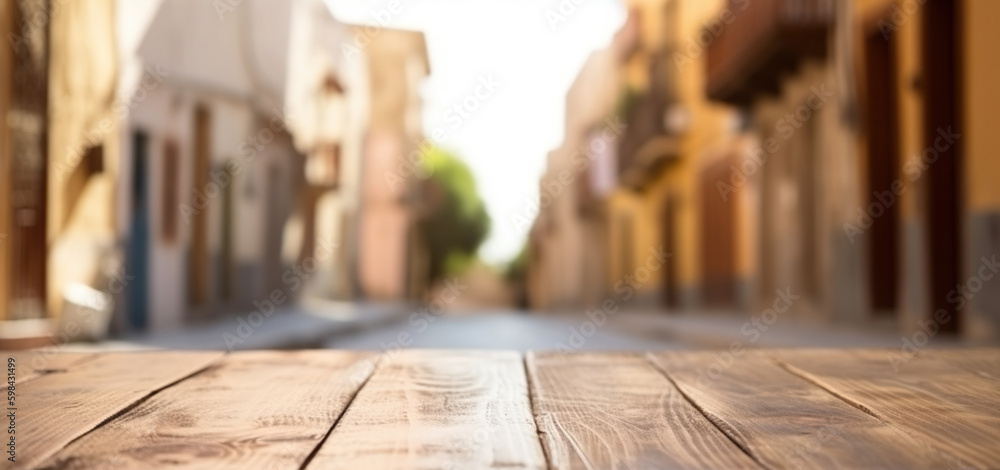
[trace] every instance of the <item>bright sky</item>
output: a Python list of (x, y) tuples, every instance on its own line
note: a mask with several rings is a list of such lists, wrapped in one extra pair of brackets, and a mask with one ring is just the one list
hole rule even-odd
[[(612, 36), (624, 21), (625, 12), (617, 0), (398, 0), (402, 8), (398, 14), (390, 14), (387, 27), (425, 31), (432, 70), (424, 89), (424, 127), (427, 135), (440, 127), (447, 135), (442, 146), (458, 153), (471, 168), (493, 221), (492, 231), (480, 251), (480, 256), (489, 263), (504, 262), (516, 255), (526, 238), (530, 226), (513, 222), (513, 214), (534, 214), (527, 207), (538, 198), (538, 181), (544, 170), (547, 152), (561, 143), (564, 125), (565, 95), (589, 54), (608, 45)], [(326, 0), (336, 18), (349, 23), (377, 24), (375, 12), (386, 11), (390, 0)], [(458, 123), (454, 114), (446, 116), (447, 110), (473, 96), (480, 80), (490, 77), (498, 84), (496, 91)]]

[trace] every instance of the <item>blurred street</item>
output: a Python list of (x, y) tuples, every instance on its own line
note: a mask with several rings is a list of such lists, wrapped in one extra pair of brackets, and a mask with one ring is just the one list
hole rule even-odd
[[(653, 312), (623, 312), (608, 318), (602, 326), (593, 328), (576, 313), (555, 314), (541, 316), (518, 310), (492, 310), (477, 312), (468, 312), (440, 317), (422, 332), (405, 319), (364, 330), (356, 334), (335, 337), (324, 343), (324, 347), (375, 350), (392, 349), (400, 345), (400, 334), (405, 333), (408, 348), (547, 350), (635, 350), (728, 349), (734, 341), (746, 347), (770, 347), (785, 348), (806, 347), (819, 348), (898, 347), (899, 340), (890, 327), (859, 332), (851, 327), (795, 323), (776, 324), (766, 330), (754, 327), (744, 328), (747, 322), (728, 314), (695, 312), (674, 316), (666, 316)], [(964, 343), (955, 340), (935, 342), (935, 347), (953, 347)]]
[(610, 320), (603, 327), (595, 328), (591, 336), (584, 336), (585, 332), (581, 332), (581, 318), (573, 315), (547, 316), (531, 315), (524, 311), (512, 310), (497, 310), (481, 312), (469, 312), (439, 317), (422, 332), (407, 320), (385, 325), (350, 336), (335, 338), (325, 343), (325, 347), (334, 348), (379, 350), (392, 349), (401, 343), (398, 336), (402, 333), (410, 336), (405, 347), (416, 348), (479, 349), (550, 350), (563, 348), (585, 350), (653, 350), (686, 348), (685, 344), (668, 337), (656, 338), (656, 335), (644, 335), (623, 322)]
[[(241, 315), (202, 325), (194, 325), (166, 332), (129, 335), (117, 340), (89, 344), (78, 343), (61, 347), (65, 351), (93, 351), (153, 349), (200, 350), (233, 350), (321, 348), (384, 351), (404, 349), (558, 350), (563, 351), (590, 350), (676, 350), (727, 349), (736, 344), (749, 348), (899, 348), (899, 339), (890, 324), (860, 332), (849, 325), (825, 325), (790, 321), (765, 324), (760, 317), (745, 319), (730, 312), (689, 312), (669, 316), (655, 311), (623, 311), (610, 316), (602, 316), (592, 311), (583, 316), (575, 312), (552, 313), (541, 315), (518, 309), (467, 309), (434, 315), (414, 305), (310, 301), (300, 306), (276, 311), (270, 316)], [(982, 344), (954, 338), (941, 338), (930, 347), (978, 346)]]
[(0, 350), (46, 347), (222, 349), (301, 348), (648, 349), (754, 347), (887, 347), (914, 354), (924, 347), (999, 344), (1000, 334), (1000, 227), (999, 95), (1000, 68), (994, 58), (1000, 2), (989, 0), (911, 0), (903, 10), (895, 0), (611, 0), (562, 11), (565, 1), (437, 2), (404, 7), (343, 0), (206, 2), (199, 0), (11, 0), (0, 4), (0, 32), (11, 44), (0, 48)]

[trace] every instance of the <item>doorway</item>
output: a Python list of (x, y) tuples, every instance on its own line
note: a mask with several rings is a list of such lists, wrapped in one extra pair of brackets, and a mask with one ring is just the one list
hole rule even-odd
[(924, 146), (937, 152), (938, 157), (929, 167), (927, 174), (928, 181), (926, 214), (929, 267), (931, 317), (942, 309), (950, 315), (951, 320), (940, 325), (942, 332), (960, 332), (962, 318), (955, 304), (947, 301), (948, 294), (958, 286), (960, 249), (959, 242), (960, 207), (959, 182), (962, 146), (961, 140), (955, 140), (942, 149), (940, 136), (950, 130), (962, 135), (959, 83), (961, 48), (959, 37), (960, 2), (956, 0), (928, 0), (924, 7), (922, 40), (924, 81), (923, 85), (924, 99)]
[(734, 238), (735, 216), (733, 205), (737, 203), (735, 194), (724, 200), (718, 189), (717, 182), (729, 181), (731, 157), (722, 158), (706, 167), (701, 173), (701, 197), (702, 205), (700, 225), (701, 235), (700, 259), (702, 268), (702, 298), (704, 306), (728, 308), (735, 306), (735, 242)]
[(874, 26), (868, 30), (865, 39), (865, 55), (867, 102), (865, 113), (865, 126), (867, 134), (867, 207), (876, 204), (882, 207), (884, 212), (880, 217), (874, 219), (869, 231), (868, 273), (871, 311), (877, 316), (892, 315), (897, 307), (899, 218), (898, 213), (897, 195), (893, 193), (893, 185), (898, 184), (899, 164), (897, 85), (897, 72), (895, 59), (896, 35), (884, 36), (878, 28)]
[[(193, 307), (204, 306), (209, 300), (208, 207), (195, 212), (192, 217), (191, 228), (191, 242), (188, 260), (188, 285), (189, 305)], [(201, 192), (205, 191), (209, 182), (210, 164), (210, 122), (211, 117), (209, 111), (204, 106), (200, 106), (195, 109), (194, 124), (194, 147), (193, 182), (195, 190)], [(191, 309), (192, 315), (196, 312), (203, 313), (198, 309)]]
[(676, 247), (676, 238), (677, 196), (671, 193), (666, 195), (663, 202), (662, 209), (661, 223), (663, 250), (669, 255), (664, 262), (663, 270), (663, 302), (666, 307), (673, 309), (680, 307), (675, 256), (672, 255), (677, 252)]
[(146, 329), (148, 321), (148, 290), (149, 216), (148, 158), (149, 138), (144, 132), (137, 131), (132, 134), (132, 177), (131, 198), (132, 202), (131, 219), (131, 227), (128, 250), (128, 273), (139, 281), (129, 285), (127, 300), (128, 311), (127, 316), (130, 329), (142, 331)]

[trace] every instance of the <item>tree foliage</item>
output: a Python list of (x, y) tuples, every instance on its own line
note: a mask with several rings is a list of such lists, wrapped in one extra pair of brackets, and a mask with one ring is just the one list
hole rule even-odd
[(431, 175), (424, 183), (422, 192), (426, 211), (419, 225), (429, 252), (429, 267), (431, 279), (439, 279), (444, 276), (455, 274), (467, 267), (475, 258), (476, 252), (490, 230), (491, 221), (476, 186), (475, 180), (468, 166), (455, 155), (439, 148), (435, 148), (426, 154), (422, 164)]

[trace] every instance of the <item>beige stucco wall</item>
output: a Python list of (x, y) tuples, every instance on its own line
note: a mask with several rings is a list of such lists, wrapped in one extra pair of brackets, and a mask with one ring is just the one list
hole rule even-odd
[(422, 290), (419, 280), (426, 278), (425, 268), (415, 225), (417, 213), (409, 194), (421, 180), (411, 164), (408, 168), (405, 162), (412, 157), (419, 163), (419, 155), (414, 153), (425, 140), (422, 132), (420, 84), (430, 71), (425, 41), (422, 33), (379, 28), (374, 36), (363, 27), (356, 27), (356, 33), (370, 40), (364, 50), (368, 63), (370, 106), (361, 188), (361, 210), (358, 263), (361, 293), (372, 298), (391, 300), (405, 299), (418, 290)]
[[(113, 109), (118, 70), (115, 29), (115, 0), (98, 0), (91, 2), (68, 2), (60, 6), (59, 14), (52, 15), (50, 30), (48, 188), (47, 236), (49, 247), (47, 290), (47, 309), (50, 315), (57, 316), (61, 313), (63, 288), (70, 282), (89, 284), (101, 290), (107, 290), (107, 286), (95, 285), (104, 281), (101, 274), (105, 262), (114, 255), (115, 240), (116, 186), (120, 165), (117, 135), (120, 123)], [(83, 182), (82, 188), (74, 189), (72, 174), (80, 165), (84, 154), (89, 147), (103, 147), (103, 171)]]

